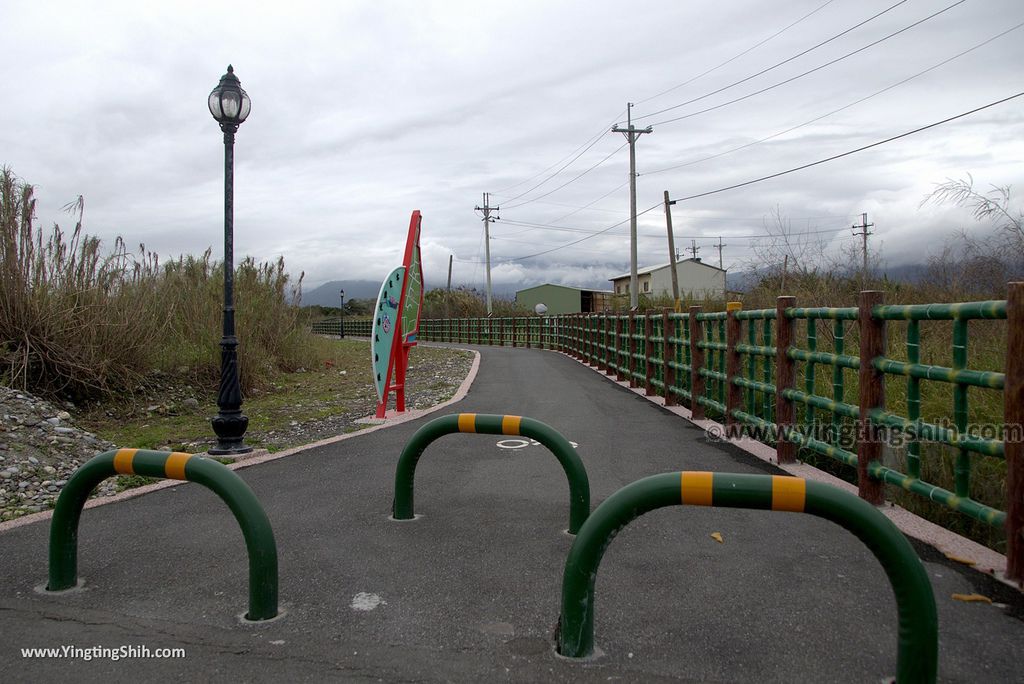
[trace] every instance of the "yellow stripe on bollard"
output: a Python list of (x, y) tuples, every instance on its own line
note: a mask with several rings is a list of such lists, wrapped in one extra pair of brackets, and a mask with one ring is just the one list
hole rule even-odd
[(113, 460), (113, 467), (117, 473), (129, 475), (134, 474), (133, 463), (133, 459), (138, 449), (126, 449), (117, 450)]
[(464, 433), (476, 433), (475, 425), (476, 413), (461, 413), (458, 417), (458, 424), (459, 432)]
[(521, 423), (522, 417), (520, 416), (505, 415), (502, 419), (502, 434), (507, 435), (520, 435)]
[(805, 507), (806, 493), (806, 481), (801, 478), (785, 476), (772, 476), (772, 510), (780, 511), (803, 512)]
[(193, 455), (180, 452), (173, 452), (166, 459), (164, 466), (166, 477), (170, 479), (182, 480), (186, 480), (185, 469), (186, 463)]
[(681, 503), (688, 505), (713, 506), (713, 472), (693, 472), (685, 471), (680, 473), (681, 489)]

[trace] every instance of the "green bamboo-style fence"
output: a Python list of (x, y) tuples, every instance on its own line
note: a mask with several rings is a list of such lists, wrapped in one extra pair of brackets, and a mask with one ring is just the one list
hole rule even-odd
[(322, 335), (340, 336), (343, 329), (345, 336), (360, 337), (369, 337), (372, 329), (372, 319), (366, 318), (351, 318), (347, 317), (343, 320), (338, 317), (333, 317), (320, 320), (313, 323), (310, 327), (312, 333)]
[[(697, 305), (684, 312), (577, 314), (505, 318), (431, 319), (421, 321), (421, 340), (558, 350), (665, 401), (689, 407), (694, 420), (712, 419), (724, 424), (727, 437), (750, 436), (775, 447), (779, 463), (794, 462), (799, 448), (856, 468), (859, 497), (880, 505), (887, 483), (994, 527), (1006, 529), (1009, 579), (1024, 581), (1024, 283), (1010, 283), (1006, 300), (948, 304), (885, 305), (880, 292), (863, 291), (855, 307), (798, 307), (793, 297), (780, 297), (774, 309), (744, 310), (735, 302), (724, 312), (705, 312)], [(1004, 369), (968, 368), (971, 321), (996, 320), (1007, 347)], [(981, 458), (1006, 460), (1006, 505), (1000, 510), (972, 499), (972, 476)], [(956, 450), (952, 491), (922, 479), (922, 442), (935, 442)], [(948, 321), (953, 328), (949, 365), (921, 362), (921, 332), (932, 321)], [(952, 397), (948, 418), (929, 423), (922, 418), (921, 386), (951, 385)], [(970, 425), (970, 397), (988, 393), (979, 399), (1003, 404), (1003, 425)], [(886, 381), (905, 387), (906, 409), (898, 414), (885, 405)], [(885, 444), (906, 446), (906, 473), (882, 463)], [(901, 350), (886, 350), (888, 323), (905, 328)], [(855, 330), (859, 349), (851, 348), (847, 336)]]

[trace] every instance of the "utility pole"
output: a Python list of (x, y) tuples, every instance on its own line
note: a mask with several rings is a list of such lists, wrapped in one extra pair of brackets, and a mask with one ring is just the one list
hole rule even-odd
[(445, 306), (445, 318), (451, 318), (450, 311), (450, 300), (451, 284), (452, 272), (453, 254), (450, 254), (449, 260)]
[(722, 243), (722, 239), (720, 236), (718, 243), (716, 246), (718, 250), (719, 256), (719, 268), (724, 270), (723, 265), (723, 250), (724, 246), (728, 246)]
[(635, 310), (639, 308), (638, 293), (637, 254), (637, 220), (636, 197), (636, 167), (635, 142), (640, 135), (654, 131), (650, 125), (644, 129), (636, 129), (631, 120), (631, 113), (632, 103), (627, 103), (627, 128), (622, 128), (618, 126), (612, 128), (611, 132), (620, 132), (624, 134), (628, 142), (630, 151), (630, 254), (631, 267), (630, 274), (630, 310)]
[(483, 218), (485, 234), (486, 287), (486, 305), (488, 317), (492, 314), (492, 302), (491, 269), (489, 243), (489, 224), (496, 219), (490, 216), (491, 210), (498, 211), (500, 207), (489, 207), (489, 193), (484, 192), (483, 195), (483, 207), (477, 206), (475, 209), (483, 212)]
[(695, 259), (697, 258), (697, 254), (701, 248), (696, 246), (695, 240), (691, 240), (691, 247), (686, 250), (692, 252), (692, 258)]
[(868, 224), (867, 213), (862, 213), (862, 224), (859, 226), (855, 224), (851, 227), (855, 231), (859, 227), (862, 232), (853, 232), (853, 236), (862, 236), (862, 268), (861, 285), (862, 289), (867, 289), (868, 271), (868, 256), (867, 239), (872, 233), (868, 231), (868, 227), (873, 227), (874, 223)]
[(675, 310), (678, 314), (681, 310), (680, 303), (677, 268), (676, 263), (676, 251), (674, 243), (674, 239), (671, 210), (671, 203), (669, 197), (669, 193), (666, 189), (664, 192), (664, 198), (667, 228), (670, 260), (672, 291)]

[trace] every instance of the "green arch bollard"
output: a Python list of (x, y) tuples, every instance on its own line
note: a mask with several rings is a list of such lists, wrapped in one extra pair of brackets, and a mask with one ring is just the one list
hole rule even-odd
[(937, 677), (938, 633), (937, 611), (929, 579), (923, 566), (909, 542), (895, 526), (872, 505), (854, 495), (824, 484), (793, 477), (684, 471), (659, 474), (641, 479), (622, 488), (596, 508), (574, 541), (567, 558), (563, 579), (561, 613), (557, 638), (559, 653), (572, 659), (592, 656), (594, 648), (593, 629), (596, 574), (603, 554), (617, 532), (631, 521), (649, 511), (673, 505), (696, 505), (804, 512), (835, 522), (857, 536), (880, 561), (894, 590), (898, 611), (898, 643), (897, 682), (935, 682)]
[(61, 591), (74, 587), (77, 582), (78, 527), (84, 505), (90, 493), (105, 478), (118, 474), (135, 474), (153, 477), (192, 481), (207, 487), (225, 501), (241, 527), (249, 557), (249, 609), (245, 616), (247, 620), (258, 621), (273, 619), (278, 613), (278, 563), (276, 545), (270, 523), (255, 495), (245, 482), (232, 471), (217, 461), (186, 454), (133, 449), (103, 452), (82, 465), (68, 481), (57, 500), (51, 522), (49, 544), (49, 579), (46, 590)]
[(414, 479), (416, 466), (426, 447), (442, 436), (455, 433), (472, 433), (506, 435), (519, 435), (537, 440), (552, 452), (561, 465), (567, 477), (570, 491), (570, 507), (569, 534), (577, 534), (590, 513), (590, 497), (588, 476), (581, 460), (570, 442), (560, 433), (544, 423), (527, 417), (503, 415), (463, 413), (445, 416), (432, 420), (418, 430), (405, 446), (399, 458), (395, 479), (395, 491), (392, 514), (396, 520), (406, 520), (414, 518)]

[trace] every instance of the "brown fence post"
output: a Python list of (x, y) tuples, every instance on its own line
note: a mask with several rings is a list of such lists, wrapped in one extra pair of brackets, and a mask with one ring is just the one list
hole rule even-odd
[(636, 350), (636, 342), (635, 338), (636, 330), (636, 324), (635, 311), (631, 310), (628, 315), (627, 328), (627, 344), (628, 362), (627, 366), (628, 370), (628, 382), (630, 387), (638, 387), (635, 377), (636, 371), (636, 360), (635, 356)]
[(879, 432), (869, 419), (869, 411), (885, 407), (885, 392), (884, 375), (872, 366), (872, 359), (885, 354), (886, 333), (884, 320), (872, 318), (872, 307), (882, 304), (885, 295), (880, 291), (861, 291), (859, 296), (860, 362), (859, 377), (858, 464), (858, 495), (876, 506), (884, 502), (884, 491), (882, 482), (871, 478), (868, 471), (870, 463), (882, 460), (882, 443), (879, 437)]
[(677, 343), (670, 340), (673, 336), (675, 321), (670, 316), (670, 309), (665, 308), (662, 313), (663, 325), (663, 347), (662, 351), (663, 369), (662, 375), (663, 383), (663, 395), (665, 406), (673, 406), (677, 404), (672, 388), (675, 386), (676, 376), (676, 370), (671, 364), (676, 358)]
[(572, 354), (577, 360), (581, 360), (583, 358), (581, 349), (580, 338), (580, 315), (576, 313), (571, 315), (572, 319)]
[(691, 410), (692, 418), (700, 420), (705, 418), (705, 407), (697, 400), (705, 394), (705, 378), (699, 372), (704, 366), (704, 349), (698, 346), (698, 342), (704, 342), (704, 329), (703, 322), (698, 320), (698, 316), (702, 311), (702, 306), (690, 306), (689, 310), (690, 314), (689, 323), (690, 331), (691, 361)]
[(617, 382), (625, 379), (625, 372), (623, 368), (623, 362), (621, 344), (622, 346), (622, 335), (623, 321), (618, 313), (616, 314), (614, 330), (615, 332), (615, 363), (616, 367), (615, 374)]
[(1013, 282), (1008, 284), (1007, 306), (1007, 337), (1004, 400), (1005, 457), (1007, 464), (1007, 504), (1006, 533), (1008, 542), (1007, 553), (1007, 578), (1024, 587), (1024, 436), (1022, 432), (1024, 428), (1024, 282)]
[(596, 347), (593, 326), (592, 314), (586, 313), (583, 316), (585, 332), (586, 342), (587, 357), (586, 361), (587, 365), (592, 367), (596, 365)]
[(740, 438), (742, 431), (742, 424), (733, 415), (733, 411), (742, 409), (743, 403), (743, 389), (734, 383), (733, 379), (742, 375), (741, 366), (741, 356), (736, 347), (741, 338), (741, 320), (735, 316), (742, 308), (742, 302), (728, 302), (726, 306), (727, 317), (726, 324), (726, 381), (727, 385), (726, 398), (726, 412), (725, 421), (727, 438), (732, 439)]
[[(596, 321), (597, 324), (596, 329), (598, 349), (597, 350), (597, 367), (599, 371), (607, 373), (607, 318), (605, 314), (597, 314)], [(604, 348), (600, 348), (603, 344)]]
[(654, 377), (654, 343), (652, 339), (653, 335), (653, 322), (654, 316), (649, 312), (644, 315), (645, 347), (645, 396), (654, 396), (655, 390), (652, 381)]
[(796, 381), (795, 362), (788, 357), (788, 349), (794, 344), (796, 321), (786, 316), (786, 309), (795, 306), (795, 296), (781, 296), (777, 299), (776, 316), (776, 388), (775, 401), (777, 430), (776, 441), (776, 454), (778, 463), (793, 463), (796, 459), (796, 444), (787, 438), (787, 431), (795, 425), (796, 414), (794, 402), (783, 397), (783, 389), (795, 389)]

